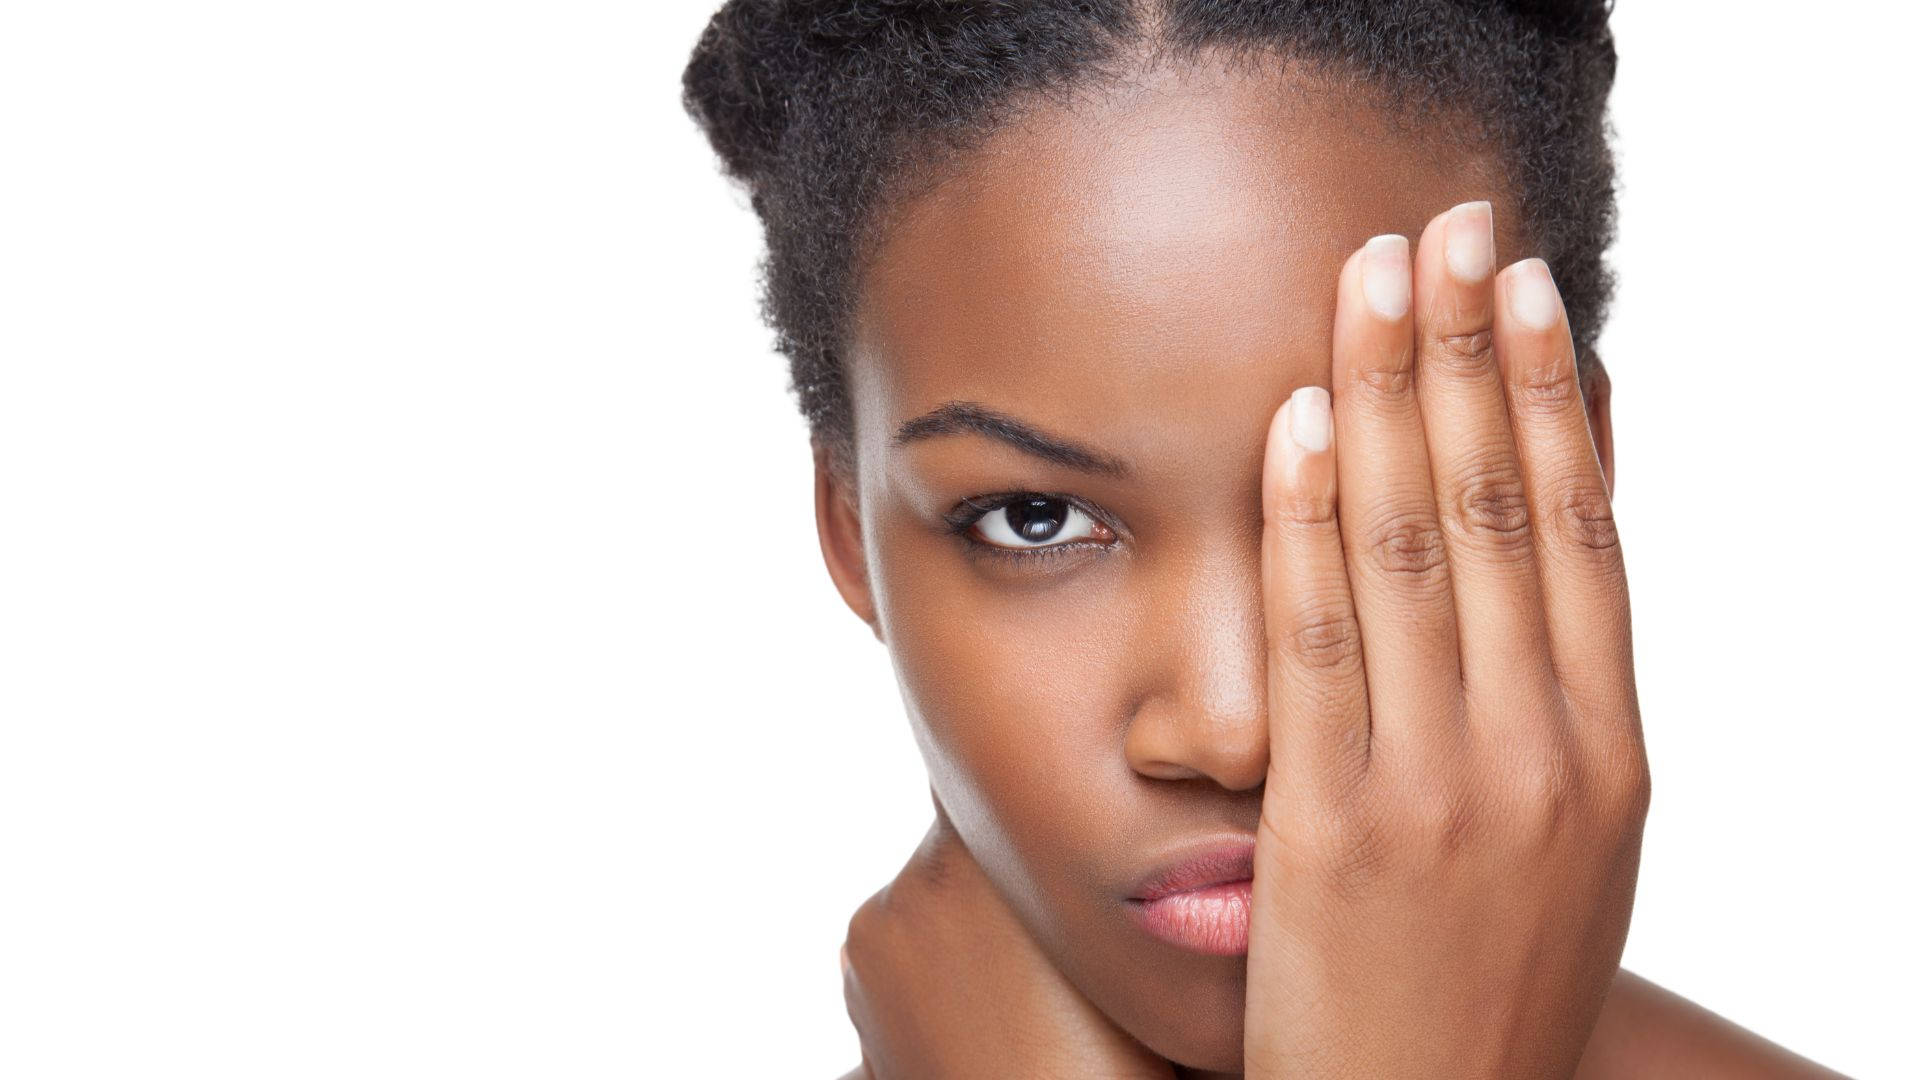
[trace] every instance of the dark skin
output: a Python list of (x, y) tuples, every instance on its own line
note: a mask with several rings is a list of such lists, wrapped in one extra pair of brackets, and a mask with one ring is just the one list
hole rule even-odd
[[(1314, 75), (1161, 69), (1078, 111), (1044, 110), (996, 136), (894, 222), (866, 279), (847, 370), (855, 402), (857, 487), (844, 490), (816, 455), (821, 550), (841, 596), (892, 650), (937, 809), (926, 843), (849, 925), (848, 1003), (867, 1058), (855, 1075), (1243, 1077), (1388, 1075), (1834, 1076), (1619, 968), (1648, 792), (1617, 547), (1559, 528), (1549, 506), (1604, 506), (1613, 481), (1608, 382), (1597, 368), (1554, 408), (1508, 414), (1508, 388), (1572, 353), (1563, 315), (1536, 329), (1512, 314), (1534, 249), (1492, 155), (1437, 118), (1403, 126)], [(1181, 845), (1218, 837), (1258, 838), (1247, 955), (1205, 955), (1147, 935), (1123, 914), (1127, 887)], [(956, 532), (945, 518), (971, 498), (1008, 491), (1063, 496), (1084, 507), (1058, 537), (1024, 548), (999, 510)], [(970, 402), (1069, 441), (1087, 453), (1050, 459), (958, 421), (897, 442), (900, 426), (949, 402)], [(1331, 388), (1331, 446), (1298, 452), (1280, 408), (1299, 387)], [(1463, 274), (1444, 257), (1455, 209), (1484, 200), (1492, 215), (1485, 269)], [(1370, 237), (1404, 235), (1398, 270)], [(1489, 472), (1525, 481), (1525, 493), (1472, 480)]]

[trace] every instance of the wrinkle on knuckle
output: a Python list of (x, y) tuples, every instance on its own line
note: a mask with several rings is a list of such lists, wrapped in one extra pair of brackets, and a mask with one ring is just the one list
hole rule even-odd
[(1559, 498), (1556, 509), (1561, 532), (1577, 547), (1597, 555), (1609, 555), (1618, 551), (1619, 539), (1610, 500), (1604, 490), (1583, 484), (1568, 488)]
[(1321, 602), (1308, 607), (1299, 614), (1288, 630), (1287, 641), (1290, 652), (1307, 668), (1319, 671), (1341, 671), (1358, 662), (1360, 657), (1360, 633), (1356, 615), (1349, 604), (1332, 602)]
[(1268, 492), (1264, 504), (1264, 520), (1267, 525), (1279, 529), (1313, 529), (1337, 523), (1337, 499), (1330, 495), (1321, 495), (1287, 488)]
[(1471, 332), (1440, 334), (1431, 339), (1424, 361), (1435, 368), (1456, 375), (1475, 376), (1494, 371), (1493, 335), (1490, 328)]
[(1436, 585), (1443, 582), (1446, 564), (1445, 543), (1438, 521), (1423, 510), (1406, 510), (1392, 514), (1371, 529), (1364, 551), (1371, 566), (1387, 579), (1423, 585)]
[(1578, 377), (1570, 365), (1551, 364), (1547, 365), (1523, 365), (1514, 382), (1513, 395), (1519, 405), (1536, 414), (1551, 414), (1561, 412), (1576, 403), (1583, 403)]
[(1410, 398), (1414, 388), (1414, 373), (1411, 367), (1398, 364), (1390, 366), (1376, 364), (1359, 367), (1354, 371), (1353, 382), (1378, 399), (1395, 400)]
[(1471, 539), (1495, 550), (1516, 553), (1528, 550), (1531, 533), (1531, 514), (1524, 482), (1516, 462), (1501, 461), (1470, 469), (1458, 484), (1455, 507), (1459, 528)]

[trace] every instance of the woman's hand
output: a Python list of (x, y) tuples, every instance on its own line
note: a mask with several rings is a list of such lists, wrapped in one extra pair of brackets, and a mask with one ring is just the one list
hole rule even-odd
[(1324, 389), (1303, 387), (1276, 415), (1268, 437), (1263, 488), (1270, 765), (1256, 845), (1245, 1040), (1247, 1077), (1568, 1077), (1576, 1070), (1617, 969), (1629, 923), (1650, 786), (1632, 667), (1627, 591), (1606, 482), (1587, 420), (1566, 317), (1545, 263), (1525, 259), (1495, 275), (1490, 208), (1475, 202), (1436, 217), (1422, 235), (1412, 269), (1404, 237), (1377, 238), (1348, 259), (1339, 278), (1329, 423)]
[(866, 1080), (1016, 1077), (1056, 1080), (1089, 1077), (1117, 1080), (1173, 1080), (1172, 1067), (1118, 1028), (1081, 995), (1047, 959), (945, 820), (938, 820), (898, 876), (861, 906), (848, 926), (843, 984), (849, 1015), (860, 1037)]

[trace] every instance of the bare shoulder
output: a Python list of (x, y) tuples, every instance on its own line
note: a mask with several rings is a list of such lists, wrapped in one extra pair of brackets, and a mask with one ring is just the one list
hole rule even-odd
[(1757, 1080), (1846, 1080), (1843, 1074), (1817, 1064), (1649, 980), (1620, 969), (1574, 1080), (1623, 1080), (1630, 1077), (1646, 1080), (1711, 1080), (1720, 1076)]

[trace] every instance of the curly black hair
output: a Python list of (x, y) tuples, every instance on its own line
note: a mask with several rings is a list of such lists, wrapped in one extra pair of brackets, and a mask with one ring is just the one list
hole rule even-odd
[(790, 384), (814, 439), (840, 477), (851, 475), (852, 416), (840, 356), (863, 265), (890, 215), (940, 174), (941, 166), (1026, 110), (1124, 79), (1140, 63), (1210, 54), (1248, 62), (1275, 56), (1309, 64), (1403, 116), (1444, 109), (1490, 141), (1521, 209), (1520, 231), (1555, 270), (1584, 375), (1613, 293), (1613, 276), (1601, 257), (1616, 233), (1615, 172), (1606, 104), (1617, 66), (1609, 19), (1613, 0), (728, 0), (706, 26), (682, 75), (683, 101), (732, 178), (743, 183), (766, 232), (760, 308), (790, 366)]

